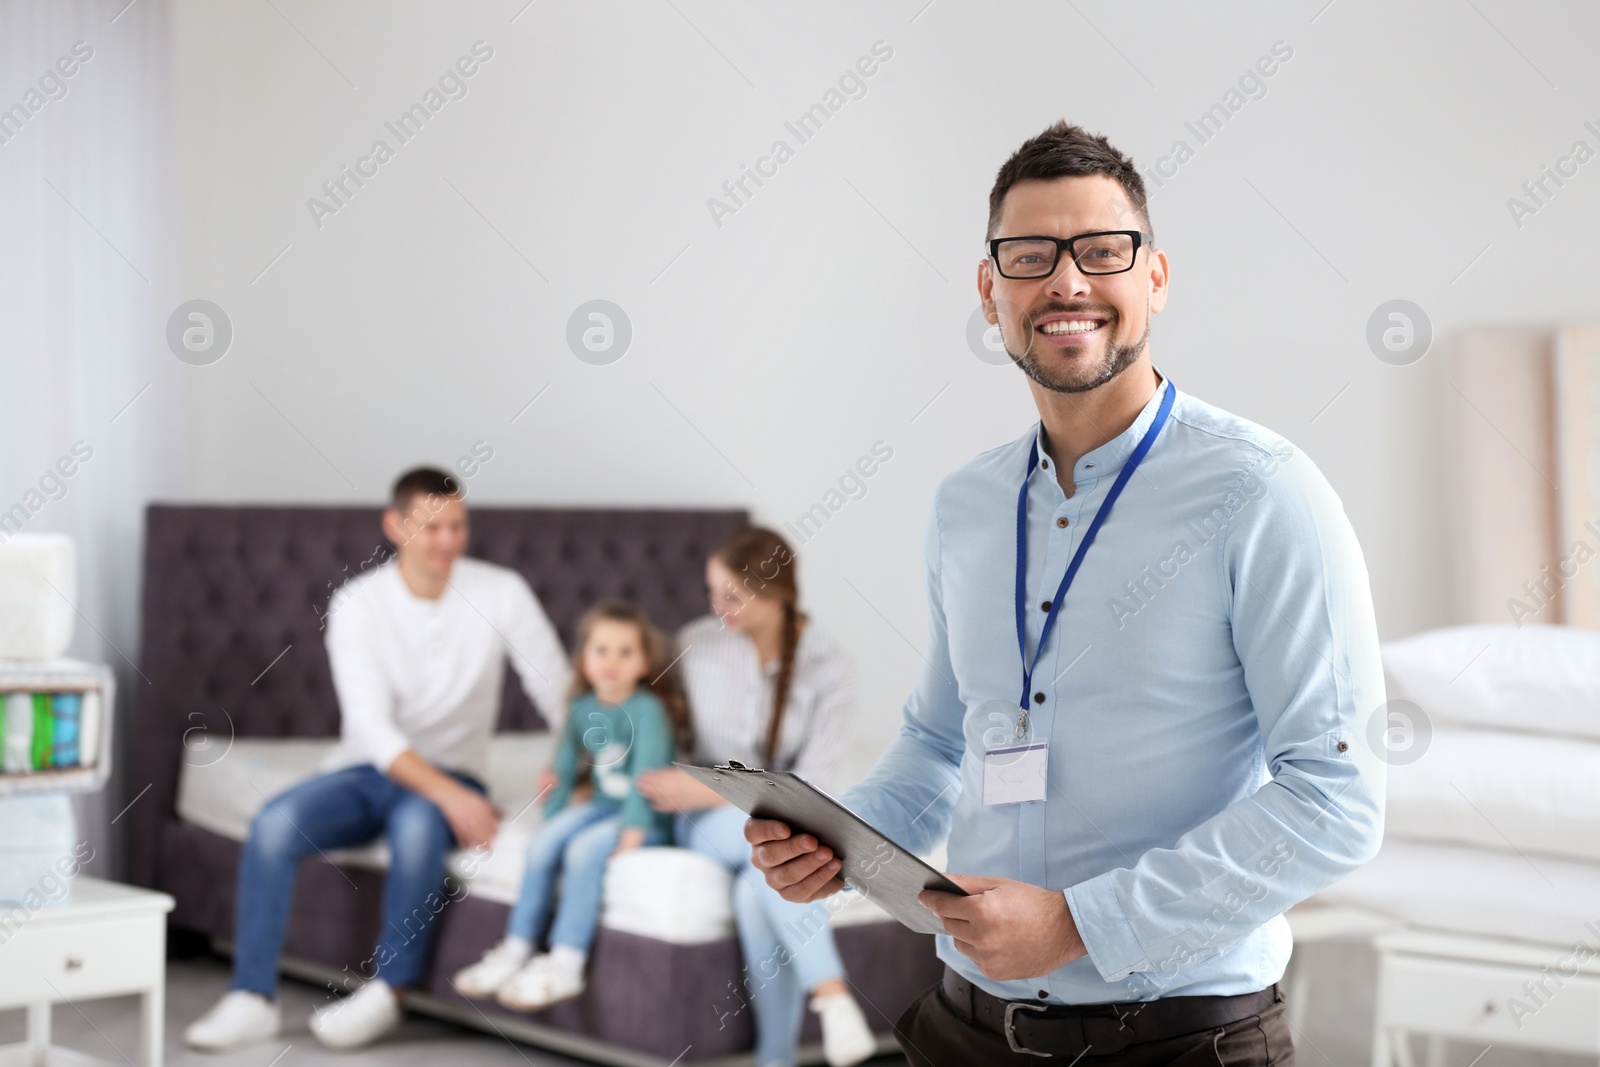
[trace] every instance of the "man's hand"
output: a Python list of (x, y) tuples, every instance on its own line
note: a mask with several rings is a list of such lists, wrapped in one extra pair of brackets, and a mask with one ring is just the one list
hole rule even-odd
[(643, 843), (646, 833), (645, 828), (629, 826), (622, 829), (620, 833), (618, 842), (612, 853), (613, 856), (638, 847)]
[(752, 844), (752, 864), (764, 873), (767, 883), (787, 901), (806, 904), (847, 888), (839, 874), (840, 864), (831, 850), (808, 833), (793, 837), (791, 828), (783, 821), (750, 818), (746, 821), (744, 831), (747, 841)]
[(470, 849), (488, 845), (496, 835), (498, 828), (498, 812), (486, 798), (470, 788), (458, 785), (453, 789), (443, 791), (433, 800), (444, 815), (461, 847)]
[(554, 790), (559, 783), (559, 779), (552, 766), (546, 766), (540, 773), (536, 786), (536, 797), (542, 799), (548, 796), (550, 792)]
[(715, 807), (726, 802), (719, 794), (677, 767), (661, 767), (642, 772), (636, 776), (636, 789), (650, 801), (653, 810), (664, 812), (692, 811)]
[(985, 976), (998, 981), (1044, 976), (1087, 953), (1063, 892), (1046, 889), (1024, 882), (989, 876), (947, 874), (949, 878), (972, 895), (964, 897), (936, 890), (923, 890), (916, 899), (940, 918), (959, 950), (973, 960)]
[(388, 776), (399, 785), (425, 798), (435, 805), (445, 817), (461, 847), (470, 849), (488, 845), (497, 833), (499, 813), (481, 794), (436, 768), (413, 750), (407, 748), (393, 760), (387, 770)]

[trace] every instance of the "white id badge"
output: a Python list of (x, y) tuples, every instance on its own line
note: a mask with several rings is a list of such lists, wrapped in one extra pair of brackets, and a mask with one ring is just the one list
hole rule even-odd
[(986, 806), (1041, 801), (1046, 799), (1046, 783), (1048, 742), (1040, 741), (986, 750), (984, 757), (983, 801)]

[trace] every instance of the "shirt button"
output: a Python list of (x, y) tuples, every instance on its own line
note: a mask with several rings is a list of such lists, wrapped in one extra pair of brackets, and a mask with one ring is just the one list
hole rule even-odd
[(1050, 464), (1048, 458), (1044, 458), (1046, 459), (1041, 460), (1041, 465), (1044, 469), (1048, 469)]
[(1041, 603), (1041, 610), (1047, 613), (1051, 610), (1051, 601), (1046, 600)]
[(1036, 692), (1034, 695), (1034, 702), (1037, 704), (1042, 704), (1045, 700), (1045, 695), (1041, 692)]
[(1058, 528), (1064, 528), (1068, 526), (1068, 520), (1064, 517), (1059, 517), (1056, 521)]
[(1037, 996), (1041, 999), (1046, 999), (1049, 995), (1047, 990), (1040, 990)]
[(1340, 740), (1337, 745), (1337, 751), (1344, 752), (1348, 750), (1348, 742)]

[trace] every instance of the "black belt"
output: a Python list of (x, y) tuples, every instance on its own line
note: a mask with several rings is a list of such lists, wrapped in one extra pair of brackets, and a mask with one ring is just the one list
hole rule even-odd
[(1064, 1005), (1001, 999), (977, 987), (946, 965), (941, 985), (944, 995), (962, 1020), (1005, 1036), (1012, 1051), (1042, 1056), (1102, 1055), (1121, 1051), (1131, 1044), (1153, 1041), (1221, 1026), (1262, 1013), (1282, 998), (1276, 985), (1256, 992), (1227, 996), (1177, 996), (1149, 1001)]

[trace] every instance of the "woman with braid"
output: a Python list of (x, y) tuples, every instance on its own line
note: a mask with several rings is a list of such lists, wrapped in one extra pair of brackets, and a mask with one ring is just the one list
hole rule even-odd
[[(711, 556), (705, 569), (712, 614), (690, 622), (679, 632), (680, 666), (692, 709), (696, 764), (707, 765), (735, 759), (749, 766), (794, 771), (822, 789), (833, 790), (854, 714), (854, 667), (841, 645), (824, 633), (799, 609), (795, 557), (783, 538), (770, 529), (751, 527), (734, 532)], [(637, 786), (657, 810), (676, 812), (675, 839), (734, 871), (733, 904), (746, 970), (744, 981), (753, 1007), (759, 1067), (788, 1067), (796, 1062), (803, 1002), (820, 1015), (825, 1058), (834, 1067), (858, 1063), (876, 1052), (876, 1042), (847, 984), (824, 906), (786, 902), (751, 864), (742, 811), (675, 767), (641, 773)], [(743, 999), (733, 999), (727, 1015), (742, 1009)]]

